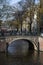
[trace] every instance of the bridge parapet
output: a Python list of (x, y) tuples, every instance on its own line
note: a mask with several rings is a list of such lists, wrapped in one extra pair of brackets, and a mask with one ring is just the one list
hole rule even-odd
[(20, 39), (25, 39), (30, 40), (36, 42), (37, 42), (38, 38), (37, 36), (9, 36), (11, 37), (6, 37), (6, 42), (10, 42)]

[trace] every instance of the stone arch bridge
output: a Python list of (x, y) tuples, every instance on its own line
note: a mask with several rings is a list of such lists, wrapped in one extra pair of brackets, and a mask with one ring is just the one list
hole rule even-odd
[(5, 38), (6, 42), (8, 42), (10, 45), (12, 41), (13, 43), (13, 41), (22, 39), (27, 40), (31, 42), (32, 42), (33, 46), (34, 44), (34, 49), (38, 51), (39, 51), (39, 45), (38, 40), (38, 36), (9, 36)]

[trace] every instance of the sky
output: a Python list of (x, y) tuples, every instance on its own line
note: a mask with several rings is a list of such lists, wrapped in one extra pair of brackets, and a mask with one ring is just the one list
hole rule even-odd
[(9, 1), (9, 4), (12, 5), (22, 0), (6, 0)]
[(35, 0), (36, 5), (38, 2), (39, 4), (39, 0)]
[[(18, 2), (22, 0), (6, 0), (10, 2), (8, 3), (11, 5), (13, 5)], [(36, 5), (39, 1), (40, 0), (35, 0)]]

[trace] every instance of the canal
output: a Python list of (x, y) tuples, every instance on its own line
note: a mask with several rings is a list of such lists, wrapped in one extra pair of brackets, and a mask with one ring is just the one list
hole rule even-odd
[(11, 55), (7, 55), (4, 53), (0, 53), (0, 65), (43, 65), (43, 52), (38, 53), (37, 51), (31, 51), (33, 50), (29, 51), (27, 56), (16, 57)]

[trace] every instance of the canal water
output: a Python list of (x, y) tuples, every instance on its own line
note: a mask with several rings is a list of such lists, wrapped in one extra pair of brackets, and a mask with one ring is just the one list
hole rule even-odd
[[(8, 53), (6, 53), (5, 52), (3, 53), (4, 52), (0, 53), (0, 65), (43, 65), (43, 52), (38, 52), (38, 51), (36, 51), (34, 49), (29, 49), (28, 52), (24, 52), (26, 50), (27, 51), (28, 48), (28, 46), (26, 46), (26, 44), (24, 44), (24, 41), (22, 41), (23, 43), (22, 45), (18, 43), (17, 42), (20, 42), (21, 43), (20, 41), (17, 41), (17, 42), (15, 40), (16, 44), (19, 44), (15, 46), (15, 43), (14, 42), (13, 43), (9, 45), (9, 47), (8, 47)], [(15, 54), (15, 50), (20, 53), (18, 55)], [(17, 48), (19, 51), (17, 51)], [(25, 53), (26, 55), (23, 55)], [(25, 49), (27, 47), (27, 49)], [(25, 42), (27, 43), (26, 41)], [(23, 52), (20, 51), (23, 51)], [(23, 46), (23, 45), (25, 45)], [(14, 54), (13, 53), (14, 52)], [(27, 44), (28, 45), (28, 44)], [(31, 46), (31, 45), (30, 46)], [(20, 47), (19, 46), (20, 46)], [(25, 46), (25, 47), (24, 47)], [(20, 50), (19, 49), (20, 49)], [(24, 50), (25, 49), (25, 50)], [(13, 51), (13, 52), (12, 51)], [(23, 53), (24, 52), (24, 53)], [(22, 54), (23, 53), (23, 54)], [(15, 55), (14, 54), (15, 54)], [(19, 55), (20, 54), (20, 55)]]
[(38, 53), (37, 51), (33, 51), (31, 50), (28, 54), (27, 56), (16, 57), (9, 55), (4, 54), (6, 53), (0, 53), (0, 65), (43, 65), (43, 52)]

